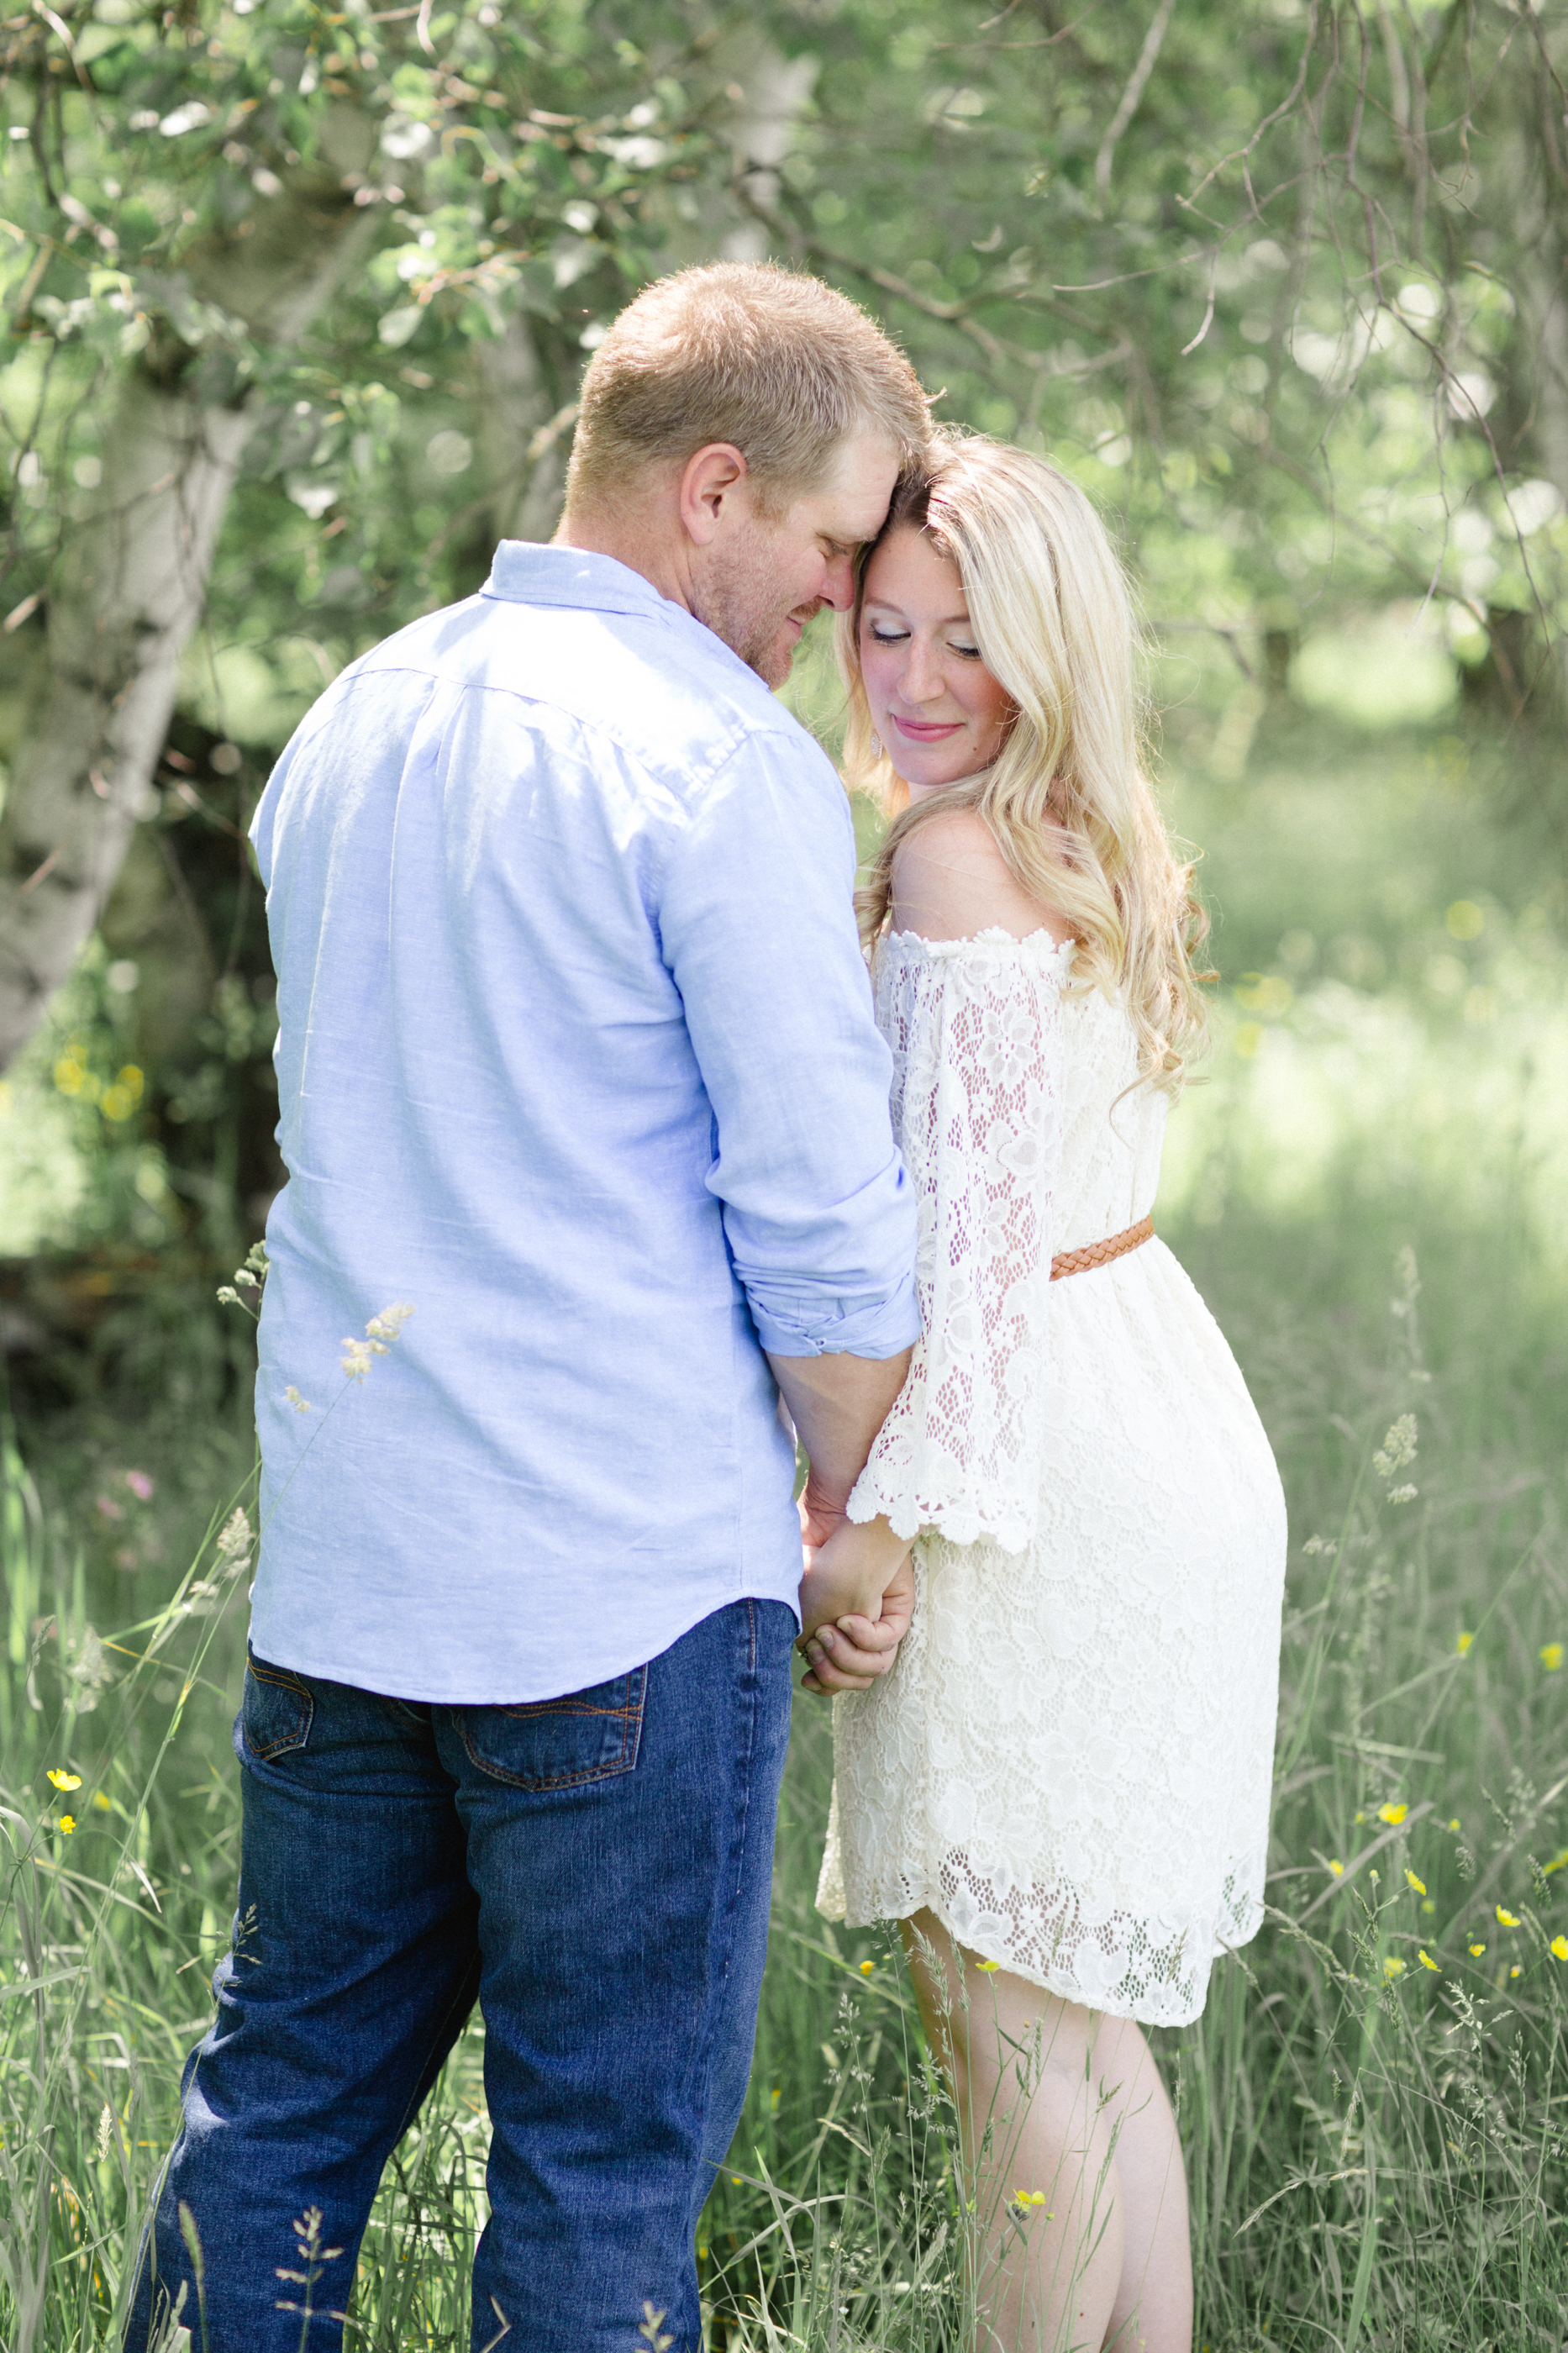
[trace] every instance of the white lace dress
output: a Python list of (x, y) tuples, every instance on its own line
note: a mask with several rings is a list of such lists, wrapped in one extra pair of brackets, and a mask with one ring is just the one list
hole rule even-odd
[(857, 1521), (882, 1514), (915, 1544), (917, 1608), (893, 1672), (868, 1692), (835, 1700), (836, 1788), (817, 1904), (855, 1926), (931, 1909), (964, 1947), (1077, 2002), (1151, 2023), (1186, 2024), (1202, 2012), (1212, 1959), (1251, 1937), (1261, 1920), (1286, 1539), (1284, 1498), (1267, 1439), (1229, 1348), (1181, 1266), (1158, 1239), (1103, 1265), (1049, 1282), (1050, 1257), (1120, 1234), (1152, 1210), (1168, 1098), (1137, 1081), (1135, 1038), (1125, 1012), (1100, 992), (1067, 993), (1073, 947), (994, 931), (951, 944), (892, 934), (876, 956), (877, 1018), (895, 1053), (894, 1122), (921, 1208), (918, 1280), (926, 1334), (848, 1506)]

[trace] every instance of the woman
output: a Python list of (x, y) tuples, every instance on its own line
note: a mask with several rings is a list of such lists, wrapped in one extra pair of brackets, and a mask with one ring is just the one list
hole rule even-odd
[(1252, 1936), (1261, 1918), (1285, 1544), (1284, 1504), (1269, 1448), (1232, 1356), (1186, 1276), (1150, 1227), (1165, 1115), (1205, 1029), (1192, 952), (1205, 929), (1138, 763), (1131, 602), (1103, 529), (1086, 497), (1046, 462), (984, 440), (950, 438), (923, 481), (900, 487), (839, 638), (850, 699), (848, 774), (898, 811), (862, 899), (881, 1024), (895, 1054), (894, 1118), (921, 1208), (922, 1341), (837, 1532), (808, 1559), (804, 1646), (815, 1661), (857, 1630), (914, 1538), (917, 1610), (892, 1672), (835, 1704), (836, 1797), (818, 1902), (831, 1916), (900, 1921), (929, 2034), (951, 2071), (984, 2229), (973, 2274), (984, 2345), (1009, 2353), (1080, 2347), (1189, 2353), (1193, 2314), (1185, 2187), (1173, 2116), (1138, 2023), (1185, 2024), (1202, 2011), (1212, 1958)]

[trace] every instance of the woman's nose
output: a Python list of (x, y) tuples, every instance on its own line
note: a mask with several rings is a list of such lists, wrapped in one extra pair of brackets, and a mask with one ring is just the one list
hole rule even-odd
[(911, 702), (923, 702), (938, 699), (944, 690), (940, 666), (933, 658), (931, 649), (911, 639), (901, 682), (903, 693)]

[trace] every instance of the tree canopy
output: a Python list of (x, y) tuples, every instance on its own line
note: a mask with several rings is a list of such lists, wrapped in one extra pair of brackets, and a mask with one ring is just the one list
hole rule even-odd
[[(1302, 632), (1399, 601), (1446, 662), (1457, 656), (1520, 750), (1514, 771), (1559, 828), (1568, 521), (1568, 290), (1564, 290), (1568, 11), (1560, 0), (1153, 0), (1138, 9), (1034, 0), (764, 0), (742, 13), (692, 0), (425, 0), (395, 8), (286, 0), (40, 0), (0, 23), (0, 449), (5, 450), (0, 744), (10, 775), (0, 833), (0, 1056), (15, 1052), (71, 972), (144, 969), (134, 989), (95, 981), (79, 1088), (102, 1107), (208, 1134), (233, 1071), (260, 1071), (270, 1032), (259, 918), (238, 838), (266, 765), (309, 701), (365, 644), (480, 580), (497, 535), (552, 529), (580, 367), (619, 306), (649, 276), (711, 254), (769, 255), (822, 273), (883, 316), (952, 419), (1050, 452), (1116, 517), (1156, 630), (1222, 646), (1248, 676), (1279, 682)], [(265, 1191), (267, 1106), (258, 1095), (235, 1164)]]

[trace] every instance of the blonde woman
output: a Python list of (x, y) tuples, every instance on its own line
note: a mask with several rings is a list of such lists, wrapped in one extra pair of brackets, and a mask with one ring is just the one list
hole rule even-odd
[(1140, 2027), (1196, 2019), (1215, 1956), (1250, 1939), (1261, 1919), (1285, 1542), (1284, 1502), (1268, 1444), (1227, 1345), (1151, 1222), (1165, 1116), (1205, 1033), (1193, 953), (1205, 929), (1139, 764), (1130, 597), (1089, 500), (1056, 469), (1013, 448), (950, 438), (922, 481), (901, 485), (841, 627), (851, 781), (879, 790), (894, 819), (863, 898), (879, 1022), (895, 1053), (894, 1119), (920, 1204), (923, 1340), (849, 1504), (849, 1521), (813, 1555), (803, 1591), (807, 1657), (850, 1667), (857, 1636), (913, 1539), (917, 1609), (893, 1672), (835, 1703), (836, 1795), (818, 1903), (831, 1916), (901, 1922), (929, 2032), (952, 2073), (982, 2221), (972, 2275), (987, 2353), (1054, 2353), (1069, 2347), (1191, 2353), (1192, 2295), (1184, 2174), (1173, 2112)]

